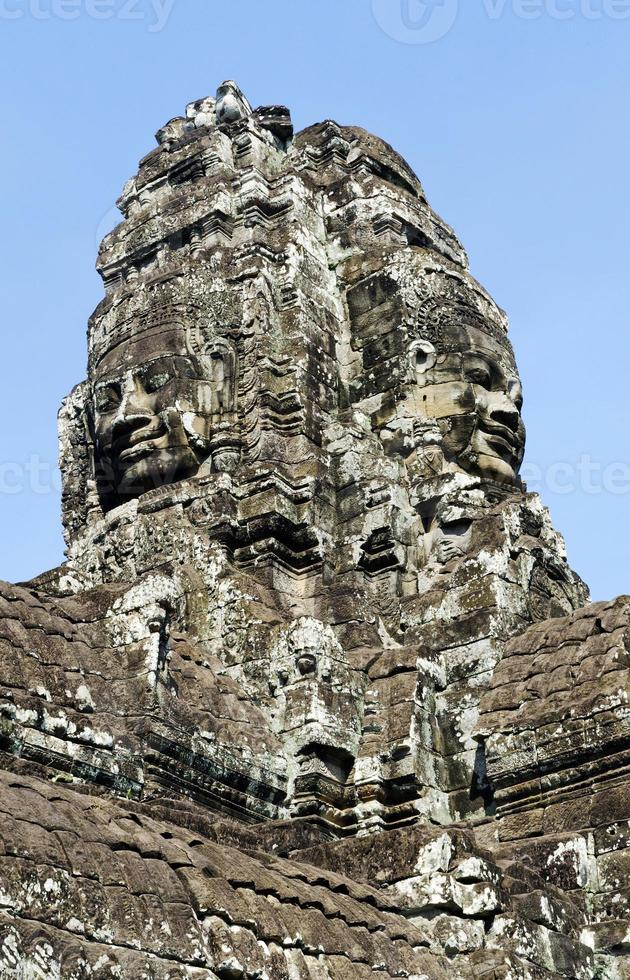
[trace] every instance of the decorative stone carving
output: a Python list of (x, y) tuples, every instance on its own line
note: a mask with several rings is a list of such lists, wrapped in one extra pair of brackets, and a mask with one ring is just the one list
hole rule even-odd
[(189, 104), (186, 108), (186, 117), (193, 123), (196, 128), (216, 126), (216, 100), (209, 97), (205, 97)]
[(221, 84), (217, 90), (215, 104), (215, 111), (217, 122), (221, 125), (233, 123), (245, 118), (252, 114), (252, 108), (237, 85), (232, 81), (226, 81)]

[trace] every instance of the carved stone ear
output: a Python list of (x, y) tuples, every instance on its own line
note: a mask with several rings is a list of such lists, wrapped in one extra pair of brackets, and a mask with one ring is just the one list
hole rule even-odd
[(410, 352), (410, 364), (412, 376), (415, 380), (421, 380), (423, 375), (435, 365), (436, 361), (436, 353), (434, 345), (430, 341), (424, 340), (417, 340), (411, 345)]
[(95, 479), (95, 450), (91, 417), (91, 392), (87, 381), (76, 386), (63, 402), (58, 415), (59, 459), (62, 476), (62, 516), (65, 537), (67, 543), (87, 525), (89, 513), (98, 507)]
[(238, 376), (238, 360), (236, 350), (229, 342), (218, 337), (199, 359), (203, 366), (205, 375), (212, 387), (212, 408), (213, 414), (233, 413), (237, 406)]

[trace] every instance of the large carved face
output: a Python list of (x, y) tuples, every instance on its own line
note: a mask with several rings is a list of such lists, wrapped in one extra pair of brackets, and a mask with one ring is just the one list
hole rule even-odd
[(450, 469), (455, 468), (502, 483), (514, 483), (523, 458), (525, 434), (521, 417), (522, 393), (511, 347), (507, 338), (505, 318), (483, 289), (469, 275), (434, 254), (415, 249), (393, 254), (385, 268), (373, 272), (373, 262), (350, 270), (357, 280), (347, 295), (352, 327), (352, 342), (361, 368), (350, 385), (350, 399), (355, 403), (364, 404), (388, 451), (408, 453), (414, 445), (428, 457), (433, 452), (438, 473), (442, 457)]
[(101, 495), (108, 507), (140, 495), (145, 492), (198, 474), (202, 467), (210, 463), (212, 433), (231, 409), (231, 366), (220, 351), (204, 357), (193, 356), (187, 351), (184, 338), (175, 330), (130, 340), (118, 346), (101, 361), (93, 380), (93, 408), (97, 474)]
[(514, 482), (524, 454), (525, 432), (521, 416), (522, 389), (510, 350), (482, 329), (469, 324), (464, 326), (456, 322), (443, 325), (439, 341), (419, 340), (412, 344), (410, 353), (412, 373), (417, 387), (413, 396), (418, 414), (438, 421), (444, 453), (459, 463), (463, 469), (500, 482)]

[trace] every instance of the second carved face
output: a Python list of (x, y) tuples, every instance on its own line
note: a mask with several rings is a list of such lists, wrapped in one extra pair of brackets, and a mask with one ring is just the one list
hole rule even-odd
[(522, 403), (522, 388), (516, 369), (506, 349), (484, 331), (473, 326), (454, 323), (448, 329), (449, 344), (441, 350), (428, 341), (417, 341), (411, 348), (412, 373), (418, 387), (415, 396), (418, 413), (436, 420), (442, 433), (442, 445), (447, 456), (458, 461), (462, 468), (502, 483), (515, 481), (522, 462), (525, 442), (525, 431), (521, 415)]
[(408, 455), (413, 448), (421, 449), (425, 462), (431, 452), (437, 457), (430, 464), (431, 473), (439, 473), (442, 465), (505, 484), (515, 484), (524, 453), (525, 431), (521, 416), (522, 392), (503, 314), (468, 273), (432, 253), (413, 249), (392, 254), (384, 267), (374, 272), (374, 263), (367, 262), (350, 270), (356, 279), (347, 295), (351, 324), (355, 374), (349, 386), (349, 400), (370, 414), (373, 428), (381, 434), (386, 451)]

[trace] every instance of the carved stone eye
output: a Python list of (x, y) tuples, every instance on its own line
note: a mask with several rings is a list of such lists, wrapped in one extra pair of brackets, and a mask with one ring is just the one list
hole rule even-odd
[(149, 393), (152, 393), (157, 391), (164, 387), (171, 379), (171, 375), (167, 372), (161, 371), (147, 376), (144, 383), (145, 391)]
[(185, 364), (180, 372), (180, 376), (185, 379), (194, 379), (199, 375), (195, 368), (192, 364)]
[(518, 411), (521, 412), (523, 405), (523, 397), (521, 384), (518, 379), (511, 379), (508, 385), (508, 393)]
[(118, 386), (114, 385), (104, 385), (96, 389), (95, 396), (95, 406), (97, 411), (103, 413), (114, 411), (120, 405), (121, 399), (121, 395)]
[(489, 370), (479, 365), (467, 369), (466, 374), (466, 379), (473, 384), (488, 390), (492, 389), (492, 378)]

